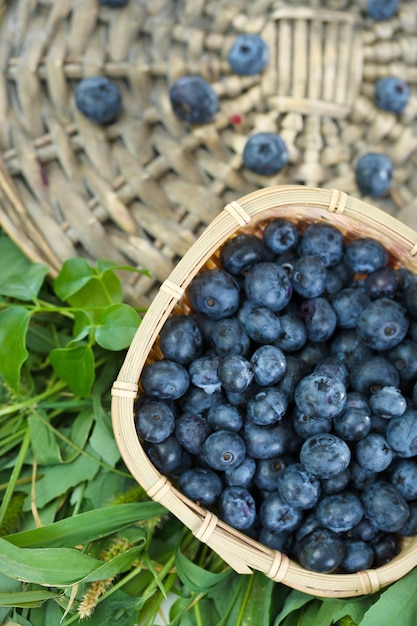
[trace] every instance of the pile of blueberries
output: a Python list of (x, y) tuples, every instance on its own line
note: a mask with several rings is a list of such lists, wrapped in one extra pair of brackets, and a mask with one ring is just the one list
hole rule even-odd
[(198, 272), (186, 290), (190, 313), (179, 312), (168, 318), (160, 332), (159, 345), (164, 357), (144, 366), (140, 381), (142, 392), (135, 405), (135, 428), (149, 459), (162, 474), (168, 475), (183, 494), (218, 515), (225, 522), (267, 546), (288, 554), (310, 571), (351, 573), (385, 564), (400, 552), (400, 537), (417, 535), (417, 279), (408, 269), (395, 267), (385, 248), (376, 239), (365, 237), (350, 240), (330, 222), (293, 223), (282, 216), (268, 221), (258, 234), (241, 233), (231, 238), (218, 250), (218, 266)]

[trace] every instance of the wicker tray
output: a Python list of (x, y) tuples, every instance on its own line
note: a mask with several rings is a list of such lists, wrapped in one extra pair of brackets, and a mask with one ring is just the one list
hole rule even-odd
[[(114, 9), (99, 5), (98, 0), (9, 0), (0, 28), (0, 224), (31, 259), (46, 262), (54, 275), (67, 257), (105, 258), (147, 268), (153, 278), (122, 272), (127, 299), (141, 306), (147, 305), (171, 270), (224, 205), (259, 188), (281, 184), (301, 184), (339, 189), (359, 198), (352, 167), (362, 153), (371, 150), (384, 151), (394, 163), (394, 179), (390, 194), (376, 205), (411, 225), (416, 225), (417, 103), (414, 90), (417, 80), (417, 1), (402, 0), (397, 16), (385, 22), (375, 22), (365, 17), (366, 0), (130, 0), (124, 8)], [(211, 124), (189, 128), (174, 117), (167, 94), (171, 82), (186, 73), (199, 73), (211, 83), (220, 97), (220, 110)], [(72, 94), (80, 78), (97, 74), (109, 76), (122, 90), (124, 110), (117, 122), (107, 127), (97, 126), (77, 112)], [(264, 130), (279, 131), (289, 147), (290, 164), (272, 178), (259, 177), (242, 166), (242, 152), (249, 134)], [(243, 32), (259, 32), (268, 43), (271, 54), (267, 69), (261, 75), (242, 77), (232, 74), (225, 57), (234, 37)], [(413, 94), (403, 116), (378, 111), (373, 102), (374, 81), (391, 73), (408, 81)]]
[(391, 263), (417, 271), (417, 233), (379, 209), (340, 191), (292, 186), (279, 186), (257, 191), (227, 205), (183, 258), (162, 285), (147, 312), (130, 347), (120, 373), (112, 388), (112, 412), (115, 437), (122, 455), (133, 476), (144, 488), (151, 498), (161, 503), (190, 528), (196, 537), (208, 545), (239, 573), (249, 573), (254, 569), (262, 572), (272, 579), (313, 595), (335, 597), (348, 597), (375, 592), (403, 576), (417, 564), (417, 537), (404, 539), (401, 554), (385, 566), (353, 574), (317, 574), (304, 569), (285, 555), (270, 549), (240, 533), (218, 519), (214, 514), (203, 509), (177, 491), (169, 480), (158, 472), (145, 453), (136, 434), (134, 423), (134, 404), (140, 390), (138, 383), (144, 364), (157, 360), (162, 356), (158, 346), (158, 334), (169, 314), (190, 311), (186, 288), (199, 270), (218, 266), (218, 248), (233, 235), (243, 232), (258, 234), (269, 219), (284, 216), (297, 222), (325, 221), (334, 224), (349, 238), (368, 236), (376, 238), (391, 252)]

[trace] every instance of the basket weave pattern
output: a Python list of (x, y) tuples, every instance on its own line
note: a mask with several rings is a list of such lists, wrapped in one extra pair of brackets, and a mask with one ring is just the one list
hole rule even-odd
[(153, 466), (139, 442), (134, 425), (134, 402), (141, 390), (138, 383), (142, 369), (146, 364), (161, 358), (158, 342), (159, 331), (167, 318), (174, 313), (189, 313), (186, 287), (199, 270), (218, 266), (219, 248), (231, 237), (242, 232), (259, 234), (269, 219), (283, 216), (297, 223), (324, 221), (334, 224), (349, 238), (361, 236), (372, 236), (389, 248), (393, 265), (401, 265), (417, 272), (417, 233), (384, 212), (341, 191), (292, 186), (279, 186), (257, 191), (227, 205), (178, 264), (169, 277), (162, 284), (133, 340), (119, 375), (112, 388), (112, 409), (114, 433), (123, 457), (131, 473), (153, 499), (159, 501), (173, 513), (202, 541), (206, 543), (240, 574), (250, 573), (253, 569), (261, 571), (274, 580), (313, 595), (333, 597), (348, 597), (375, 592), (403, 576), (417, 564), (417, 538), (408, 538), (403, 541), (401, 554), (385, 566), (353, 574), (320, 574), (307, 571), (285, 555), (264, 546), (220, 521), (214, 514), (203, 509), (176, 490), (172, 483)]
[[(316, 0), (304, 1), (243, 0), (207, 2), (200, 0), (131, 0), (120, 10), (99, 5), (97, 0), (15, 0), (7, 4), (0, 30), (0, 224), (30, 257), (47, 263), (54, 275), (67, 257), (105, 258), (147, 268), (153, 278), (122, 273), (127, 298), (139, 305), (147, 305), (180, 258), (225, 205), (257, 189), (284, 183), (336, 188), (359, 198), (352, 167), (363, 151), (384, 151), (394, 163), (394, 180), (390, 194), (377, 205), (411, 225), (415, 224), (417, 143), (415, 86), (417, 81), (417, 1), (402, 0), (398, 15), (386, 22), (375, 23), (364, 16), (365, 0)], [(167, 92), (173, 81), (186, 73), (200, 74), (212, 84), (220, 99), (220, 109), (211, 124), (190, 128), (174, 117)], [(98, 74), (114, 79), (122, 92), (124, 111), (116, 123), (103, 127), (92, 123), (76, 110), (73, 94), (79, 79)], [(243, 168), (242, 153), (248, 137), (259, 130), (279, 132), (288, 146), (291, 161), (278, 175), (267, 179)], [(271, 55), (267, 69), (260, 75), (241, 77), (231, 73), (226, 54), (235, 37), (242, 32), (257, 32), (267, 41)], [(372, 101), (375, 80), (390, 73), (409, 81), (413, 96), (401, 117), (379, 111)]]

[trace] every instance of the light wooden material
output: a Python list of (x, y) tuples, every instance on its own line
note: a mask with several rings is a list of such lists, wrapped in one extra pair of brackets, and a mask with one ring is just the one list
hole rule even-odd
[(112, 413), (114, 433), (124, 461), (134, 477), (145, 489), (150, 497), (164, 505), (192, 531), (196, 537), (207, 544), (238, 572), (244, 574), (258, 569), (274, 580), (313, 595), (333, 597), (348, 597), (375, 592), (403, 576), (417, 564), (417, 537), (404, 540), (401, 554), (388, 564), (376, 569), (349, 575), (335, 574), (323, 575), (307, 571), (286, 556), (262, 545), (220, 521), (211, 513), (201, 508), (177, 491), (168, 479), (157, 471), (146, 455), (137, 437), (134, 425), (134, 405), (139, 389), (139, 378), (145, 364), (161, 358), (158, 348), (158, 334), (166, 319), (173, 313), (190, 311), (186, 288), (199, 270), (219, 266), (218, 249), (231, 237), (242, 232), (260, 234), (267, 221), (280, 215), (300, 224), (316, 221), (331, 223), (340, 229), (348, 239), (360, 236), (370, 236), (376, 238), (390, 251), (391, 262), (417, 272), (417, 233), (384, 212), (341, 191), (297, 186), (278, 186), (260, 190), (228, 204), (185, 255), (161, 286), (133, 340), (112, 391)]
[[(417, 161), (417, 0), (402, 1), (393, 19), (379, 23), (366, 17), (364, 0), (131, 0), (122, 8), (111, 8), (93, 0), (2, 0), (5, 9), (0, 26), (0, 224), (31, 259), (45, 262), (55, 276), (65, 259), (78, 255), (93, 261), (103, 258), (148, 269), (152, 277), (121, 271), (126, 300), (139, 306), (147, 306), (174, 267), (223, 206), (257, 189), (280, 184), (301, 184), (337, 189), (361, 198), (354, 179), (354, 165), (366, 151), (381, 151), (393, 160), (394, 176), (390, 194), (375, 204), (417, 228), (415, 165)], [(183, 74), (201, 74), (219, 95), (220, 109), (210, 124), (192, 127), (175, 118), (168, 95), (171, 84)], [(77, 112), (73, 92), (81, 78), (102, 74), (115, 82), (122, 92), (123, 112), (109, 127), (94, 124)], [(287, 144), (290, 163), (271, 179), (254, 173), (243, 166), (242, 154), (248, 137), (259, 131), (278, 132)], [(259, 33), (269, 45), (270, 59), (265, 71), (255, 76), (235, 76), (227, 61), (227, 53), (237, 35), (249, 32)], [(376, 79), (392, 74), (408, 81), (413, 94), (404, 114), (397, 117), (376, 108), (373, 95)]]

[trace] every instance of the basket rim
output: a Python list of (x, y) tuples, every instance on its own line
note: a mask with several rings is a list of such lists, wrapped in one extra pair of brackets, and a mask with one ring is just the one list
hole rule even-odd
[(417, 271), (417, 233), (380, 209), (338, 190), (331, 190), (295, 185), (283, 185), (258, 190), (228, 204), (206, 229), (180, 261), (170, 275), (160, 287), (159, 291), (147, 310), (130, 346), (112, 389), (112, 420), (115, 439), (126, 465), (151, 498), (161, 503), (187, 526), (199, 540), (207, 544), (239, 573), (250, 574), (253, 569), (261, 571), (271, 579), (312, 595), (324, 597), (349, 597), (373, 593), (401, 578), (417, 564), (417, 537), (404, 541), (405, 549), (389, 563), (381, 567), (351, 574), (319, 574), (305, 569), (284, 554), (266, 547), (218, 519), (213, 513), (202, 508), (182, 494), (153, 465), (145, 453), (136, 434), (133, 417), (140, 373), (163, 324), (185, 292), (190, 281), (226, 239), (251, 224), (262, 222), (285, 210), (304, 218), (306, 213), (310, 219), (330, 220), (337, 225), (355, 225), (383, 238), (390, 252), (404, 265)]

